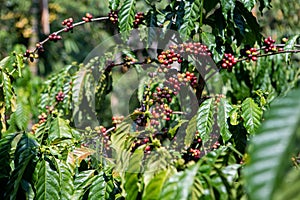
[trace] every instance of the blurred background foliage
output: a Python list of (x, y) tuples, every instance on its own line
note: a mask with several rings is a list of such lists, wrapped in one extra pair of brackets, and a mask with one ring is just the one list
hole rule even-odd
[[(96, 17), (106, 16), (109, 11), (108, 1), (90, 0), (76, 0), (71, 2), (62, 0), (28, 0), (24, 1), (14, 0), (0, 0), (0, 57), (2, 58), (8, 55), (14, 49), (15, 45), (20, 44), (32, 49), (37, 42), (46, 38), (49, 33), (62, 28), (61, 22), (66, 18), (73, 17), (75, 21), (79, 21), (86, 12), (90, 12)], [(31, 72), (38, 75), (43, 76), (60, 69), (66, 65), (75, 61), (81, 63), (87, 55), (87, 54), (101, 42), (111, 35), (115, 34), (115, 29), (111, 23), (100, 23), (96, 24), (86, 24), (82, 27), (74, 29), (73, 34), (63, 34), (63, 40), (56, 43), (46, 43), (45, 46), (47, 53), (42, 54), (38, 62), (31, 64)], [(271, 36), (277, 40), (300, 32), (299, 20), (300, 18), (300, 1), (285, 0), (284, 4), (281, 0), (273, 0), (271, 3), (273, 9), (269, 10), (265, 9), (262, 15), (258, 10), (254, 10), (259, 22), (262, 26), (263, 36)], [(138, 10), (144, 11), (148, 10), (147, 6), (144, 1), (138, 1), (137, 6)], [(164, 0), (162, 1), (157, 1), (156, 6), (165, 5), (169, 2)]]

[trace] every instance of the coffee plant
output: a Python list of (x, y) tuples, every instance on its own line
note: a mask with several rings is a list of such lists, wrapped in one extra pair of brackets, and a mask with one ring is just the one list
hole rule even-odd
[[(0, 61), (1, 85), (0, 115), (1, 119), (0, 160), (0, 199), (214, 199), (298, 199), (299, 181), (299, 151), (298, 147), (300, 116), (299, 94), (299, 62), (295, 56), (300, 52), (299, 34), (275, 38), (263, 35), (252, 9), (257, 8), (261, 13), (271, 8), (271, 0), (246, 1), (240, 0), (149, 1), (123, 0), (108, 0), (107, 4), (110, 11), (106, 13), (87, 13), (81, 16), (71, 16), (61, 20), (60, 28), (37, 43), (33, 49), (16, 46), (12, 53)], [(28, 68), (29, 64), (48, 54), (48, 45), (53, 48), (64, 40), (67, 35), (80, 30), (87, 35), (85, 27), (107, 24), (112, 31), (111, 36), (104, 41), (96, 41), (100, 44), (81, 62), (73, 62), (43, 79), (33, 77)]]

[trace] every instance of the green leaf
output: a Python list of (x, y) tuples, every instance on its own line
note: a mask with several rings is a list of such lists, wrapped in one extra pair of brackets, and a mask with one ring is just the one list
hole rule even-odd
[(235, 1), (233, 0), (223, 0), (219, 1), (221, 2), (223, 17), (224, 15), (225, 20), (227, 20), (229, 12), (230, 10), (230, 13), (231, 17), (233, 12), (234, 6), (232, 5), (235, 5)]
[(126, 150), (126, 142), (128, 138), (128, 136), (130, 132), (131, 124), (125, 121), (120, 124), (114, 133), (112, 133), (111, 138), (112, 144), (112, 148), (116, 150), (116, 151), (125, 150)]
[[(236, 2), (236, 9), (238, 14), (243, 16), (248, 26), (251, 31), (250, 33), (249, 31), (249, 35), (246, 34), (245, 37), (245, 39), (251, 41), (251, 43), (255, 43), (255, 41), (260, 41), (262, 37), (261, 33), (261, 28), (257, 21), (257, 20), (253, 15), (251, 11), (247, 10), (243, 4), (241, 2), (237, 1)], [(253, 37), (253, 38), (246, 37), (250, 35), (254, 36)]]
[(179, 128), (183, 126), (184, 124), (188, 122), (188, 120), (178, 120), (177, 122), (176, 120), (176, 125), (172, 127), (170, 127), (168, 133), (172, 139), (174, 136), (175, 136)]
[(9, 75), (2, 71), (2, 81), (4, 93), (5, 105), (6, 109), (11, 109), (13, 113), (14, 112), (16, 108), (16, 101), (15, 92), (14, 94), (13, 90), (10, 77), (9, 76)]
[(204, 1), (200, 0), (196, 0), (190, 5), (185, 7), (184, 21), (179, 30), (179, 33), (182, 35), (183, 39), (187, 40), (190, 36), (191, 38), (191, 34), (195, 29), (195, 24), (198, 20), (200, 16), (201, 12), (202, 2)]
[(197, 114), (198, 115), (197, 120), (197, 129), (203, 142), (206, 142), (209, 138), (214, 122), (213, 114), (214, 108), (214, 102), (212, 98), (206, 100), (201, 104)]
[(171, 173), (170, 169), (165, 169), (167, 170), (160, 171), (155, 175), (151, 178), (150, 182), (146, 185), (143, 193), (143, 197), (142, 199), (144, 200), (159, 199), (160, 194), (163, 188), (163, 186), (165, 182), (169, 177), (171, 174)]
[(254, 7), (255, 3), (256, 5), (256, 0), (240, 0), (240, 2), (244, 4), (245, 8), (247, 8), (247, 9), (250, 13), (251, 11)]
[(74, 185), (75, 189), (71, 199), (73, 200), (77, 200), (81, 199), (84, 194), (88, 189), (91, 184), (93, 183), (94, 179), (94, 174), (95, 170), (86, 170), (81, 172), (75, 176)]
[(95, 179), (90, 188), (90, 190), (88, 198), (90, 200), (101, 200), (110, 199), (110, 195), (112, 194), (114, 187), (112, 179), (106, 180), (107, 177), (103, 171), (101, 171), (95, 178)]
[(38, 171), (38, 180), (35, 186), (37, 192), (36, 193), (36, 197), (35, 197), (37, 200), (42, 199), (59, 199), (60, 195), (59, 193), (60, 189), (59, 173), (56, 170), (52, 165), (51, 161), (43, 159), (38, 166), (40, 167)]
[(229, 126), (227, 120), (229, 118), (229, 114), (232, 109), (232, 106), (228, 103), (227, 99), (223, 98), (220, 98), (220, 102), (218, 106), (218, 114), (217, 112), (218, 124), (220, 129), (220, 133), (224, 141), (226, 141), (230, 139), (232, 135), (229, 130)]
[[(17, 135), (16, 133), (11, 133), (13, 134), (8, 134), (1, 138), (0, 143), (0, 164), (1, 162), (0, 169), (0, 186), (1, 188), (5, 188), (6, 185), (8, 180), (9, 180), (9, 175), (11, 171), (11, 165), (10, 167), (11, 160), (10, 151), (11, 153), (12, 144), (11, 144), (14, 139)], [(0, 197), (2, 197), (4, 192), (4, 190), (0, 192)]]
[(183, 200), (188, 200), (191, 193), (196, 175), (199, 168), (199, 164), (196, 164), (191, 167), (181, 172), (176, 173), (167, 180), (164, 185), (159, 199), (164, 200), (174, 199)]
[(189, 147), (193, 141), (194, 137), (195, 139), (195, 134), (197, 130), (197, 117), (199, 116), (195, 115), (188, 123), (186, 130), (186, 135), (184, 141), (184, 145), (187, 147)]
[(73, 175), (74, 177), (74, 167), (64, 161), (60, 160), (58, 163), (59, 174), (60, 192), (60, 198), (58, 199), (71, 199), (74, 192)]
[(62, 140), (68, 139), (72, 139), (73, 138), (72, 134), (72, 130), (65, 120), (61, 118), (57, 117), (51, 122), (51, 126), (49, 131), (48, 140), (52, 144), (60, 142)]
[(17, 64), (19, 77), (22, 77), (22, 70), (24, 67), (25, 66), (23, 60), (24, 58), (22, 54), (17, 54), (16, 56), (16, 60)]
[(129, 31), (132, 29), (134, 20), (135, 18), (135, 8), (136, 0), (125, 0), (121, 8), (118, 17), (119, 15), (119, 25), (120, 31), (122, 34), (123, 39), (126, 40), (130, 33)]
[(280, 189), (276, 190), (274, 196), (274, 200), (287, 200), (285, 199), (294, 200), (298, 200), (300, 199), (300, 195), (299, 191), (300, 187), (299, 188), (300, 182), (300, 174), (298, 169), (292, 169), (287, 175), (282, 182), (282, 185)]
[(109, 0), (109, 6), (110, 10), (116, 11), (117, 10), (119, 6), (120, 0)]
[(260, 122), (262, 114), (262, 109), (256, 104), (252, 98), (248, 98), (244, 100), (241, 106), (242, 110), (242, 117), (244, 121), (244, 123), (243, 123), (249, 134), (255, 134), (257, 129), (260, 125)]
[(140, 174), (142, 165), (142, 160), (144, 156), (144, 151), (141, 149), (137, 149), (130, 157), (129, 162), (128, 160), (129, 163), (126, 169), (124, 169), (125, 171), (125, 176), (123, 180), (125, 183), (124, 182), (124, 187), (126, 194), (126, 199), (137, 199), (137, 198), (139, 191)]
[(157, 31), (156, 27), (158, 26), (157, 23), (158, 19), (157, 18), (158, 13), (156, 9), (154, 8), (152, 8), (147, 14), (145, 17), (146, 22), (148, 27), (148, 37), (147, 46), (150, 47), (157, 38)]
[(8, 183), (8, 189), (6, 192), (6, 197), (12, 199), (16, 199), (19, 188), (20, 187), (23, 176), (27, 175), (28, 177), (28, 174), (24, 174), (24, 173), (32, 160), (34, 159), (37, 153), (37, 149), (38, 145), (32, 135), (27, 134), (23, 134), (17, 145), (15, 152), (14, 164), (15, 168), (12, 173), (10, 179)]
[(271, 104), (270, 110), (265, 117), (266, 119), (257, 134), (254, 136), (248, 149), (249, 157), (249, 163), (245, 168), (244, 172), (249, 196), (254, 200), (261, 200), (262, 199), (267, 200), (272, 199), (274, 193), (277, 189), (283, 178), (290, 160), (289, 156), (296, 146), (295, 139), (300, 136), (299, 128), (300, 120), (300, 103), (299, 99), (300, 95), (300, 90), (299, 89), (290, 92), (285, 98), (281, 98)]
[(14, 114), (15, 116), (16, 124), (20, 130), (26, 130), (28, 123), (30, 119), (30, 108), (26, 105), (25, 105), (22, 103), (18, 103), (17, 106), (17, 108)]

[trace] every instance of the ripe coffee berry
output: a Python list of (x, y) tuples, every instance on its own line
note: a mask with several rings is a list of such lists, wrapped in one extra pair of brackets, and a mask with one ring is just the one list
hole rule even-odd
[(141, 24), (143, 23), (144, 17), (144, 13), (140, 12), (138, 12), (135, 16), (134, 24), (134, 28), (136, 28)]
[(86, 13), (85, 17), (82, 17), (82, 20), (86, 22), (90, 22), (93, 17), (92, 14), (88, 13)]
[(118, 11), (113, 11), (113, 10), (109, 12), (108, 15), (110, 21), (114, 24), (118, 22)]
[(62, 39), (62, 37), (61, 36), (56, 34), (57, 33), (53, 33), (47, 37), (50, 39), (48, 40), (56, 42), (57, 41)]
[(40, 114), (38, 117), (39, 121), (39, 125), (40, 124), (44, 123), (47, 119), (47, 114), (45, 113)]
[(272, 52), (278, 51), (277, 50), (277, 49), (275, 45), (273, 44), (275, 44), (275, 40), (273, 40), (270, 36), (264, 40), (265, 50), (264, 48), (265, 53)]
[(65, 32), (69, 32), (68, 31), (73, 29), (73, 22), (74, 22), (73, 18), (67, 18), (69, 19), (65, 19), (62, 23), (63, 26), (67, 26), (66, 27), (64, 30)]
[(59, 102), (63, 101), (63, 100), (65, 96), (63, 92), (61, 91), (57, 93), (59, 94), (56, 95), (56, 100)]
[(237, 61), (237, 60), (233, 55), (229, 53), (225, 53), (223, 57), (221, 67), (224, 69), (228, 69), (226, 70), (231, 71), (234, 65), (236, 65)]

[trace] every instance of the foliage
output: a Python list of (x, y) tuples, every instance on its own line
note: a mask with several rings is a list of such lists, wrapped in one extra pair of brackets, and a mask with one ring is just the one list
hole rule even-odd
[[(261, 28), (251, 10), (259, 3), (260, 13), (270, 7), (270, 0), (250, 1), (199, 0), (191, 1), (160, 1), (108, 0), (104, 6), (98, 1), (88, 1), (70, 4), (60, 0), (48, 5), (55, 10), (55, 16), (72, 15), (75, 20), (68, 19), (62, 23), (64, 27), (26, 51), (23, 47), (16, 46), (15, 51), (0, 61), (1, 84), (0, 93), (1, 136), (0, 143), (0, 173), (1, 199), (196, 199), (257, 199), (288, 198), (296, 194), (298, 187), (287, 188), (284, 184), (289, 181), (298, 182), (292, 175), (299, 177), (297, 170), (289, 170), (284, 183), (280, 183), (292, 152), (296, 153), (294, 140), (299, 132), (299, 90), (291, 90), (299, 85), (299, 67), (291, 55), (299, 53), (298, 35), (292, 36), (283, 43), (278, 43), (270, 37), (262, 39)], [(61, 66), (66, 60), (68, 64), (42, 81), (31, 74), (27, 62), (45, 62), (44, 57), (56, 57), (51, 62), (43, 64)], [(80, 64), (72, 62), (72, 54), (76, 52), (78, 63), (84, 59), (88, 52), (81, 53), (81, 49), (86, 50), (102, 41), (109, 37)], [(81, 21), (75, 18), (88, 7), (92, 7), (93, 15), (87, 12)], [(293, 164), (298, 167), (298, 160), (294, 155)], [(21, 12), (28, 12), (28, 3)], [(286, 94), (292, 91), (286, 98), (277, 98)], [(54, 29), (62, 25), (54, 22)], [(87, 32), (91, 30), (90, 37), (84, 37)], [(22, 4), (12, 1), (17, 7)], [(278, 195), (277, 188), (284, 192)], [(109, 24), (108, 30), (101, 30)], [(86, 30), (79, 30), (81, 24)], [(74, 36), (67, 35), (74, 31)], [(263, 115), (266, 110), (270, 115)], [(77, 46), (74, 41), (80, 41)]]
[[(292, 152), (296, 149), (299, 138), (299, 122), (300, 118), (299, 107), (299, 88), (298, 90), (292, 91), (286, 97), (278, 99), (271, 105), (271, 110), (266, 114), (266, 119), (259, 131), (252, 140), (252, 142), (249, 146), (249, 163), (244, 171), (251, 199), (273, 199), (275, 194), (275, 190), (281, 190), (282, 185), (284, 185), (282, 181), (285, 177), (290, 168), (288, 160), (286, 158), (291, 156)], [(287, 188), (280, 197), (281, 199), (286, 198), (290, 195), (294, 197), (298, 193), (287, 193), (290, 192)], [(291, 177), (286, 177), (287, 181), (292, 185), (297, 182), (290, 182)], [(297, 170), (294, 174), (300, 174)]]

